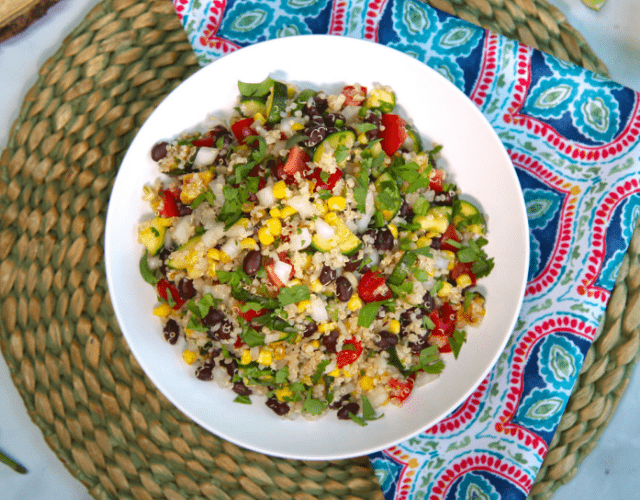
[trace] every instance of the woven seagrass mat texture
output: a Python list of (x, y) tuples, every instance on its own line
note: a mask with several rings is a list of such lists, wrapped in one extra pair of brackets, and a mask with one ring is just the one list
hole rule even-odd
[[(0, 347), (34, 424), (39, 426), (51, 448), (95, 499), (136, 499), (269, 498), (302, 500), (383, 498), (367, 457), (332, 462), (307, 462), (274, 458), (248, 451), (215, 437), (192, 422), (161, 395), (140, 369), (121, 335), (111, 307), (103, 265), (103, 232), (110, 191), (120, 162), (135, 133), (162, 98), (199, 67), (169, 0), (105, 0), (69, 35), (56, 53), (45, 63), (33, 88), (28, 92), (0, 160)], [(536, 500), (545, 498), (576, 470), (577, 464), (593, 447), (626, 386), (629, 373), (637, 359), (640, 288), (640, 237), (637, 230), (608, 309), (603, 332), (589, 354), (575, 393), (535, 487)], [(567, 22), (557, 21), (564, 30)]]
[(47, 11), (52, 5), (56, 4), (60, 0), (0, 0), (0, 42), (13, 36), (24, 30), (38, 19), (45, 15)]

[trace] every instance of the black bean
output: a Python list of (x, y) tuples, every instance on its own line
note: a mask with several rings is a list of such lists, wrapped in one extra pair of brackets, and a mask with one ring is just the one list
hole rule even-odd
[(433, 238), (431, 242), (431, 243), (430, 247), (436, 250), (440, 250), (441, 248), (441, 242), (440, 238)]
[(233, 324), (226, 318), (221, 321), (210, 327), (208, 331), (208, 335), (214, 340), (226, 340), (230, 338), (233, 330)]
[(435, 308), (435, 301), (433, 297), (430, 292), (426, 292), (424, 296), (423, 297), (423, 308), (430, 312)]
[(432, 205), (437, 206), (451, 206), (456, 198), (457, 200), (457, 194), (453, 191), (443, 192), (436, 194), (432, 203)]
[(353, 294), (353, 287), (349, 279), (344, 276), (340, 276), (336, 281), (336, 295), (338, 299), (342, 302), (348, 302), (351, 298)]
[(265, 404), (278, 415), (280, 416), (284, 415), (288, 413), (290, 409), (288, 403), (278, 401), (276, 398), (269, 398)]
[(354, 402), (350, 402), (338, 410), (337, 415), (338, 419), (346, 420), (350, 419), (349, 413), (355, 414), (356, 416), (360, 408), (358, 403)]
[(238, 367), (237, 361), (234, 359), (225, 359), (220, 362), (221, 366), (225, 368), (229, 377), (232, 378), (235, 374), (237, 370), (237, 365)]
[(328, 101), (326, 98), (315, 95), (313, 99), (315, 104), (315, 106), (319, 114), (321, 114), (325, 112), (328, 107)]
[(378, 334), (380, 338), (376, 343), (376, 344), (382, 351), (390, 347), (397, 345), (398, 341), (398, 336), (386, 330), (381, 330)]
[(262, 266), (262, 253), (258, 250), (252, 250), (248, 252), (243, 261), (243, 270), (247, 275), (251, 276), (255, 275)]
[(178, 209), (178, 214), (181, 218), (183, 216), (190, 215), (193, 211), (193, 209), (188, 205), (184, 204), (178, 200), (176, 200), (176, 205)]
[(379, 116), (375, 113), (369, 112), (365, 118), (366, 122), (374, 125), (376, 128), (366, 131), (365, 134), (366, 138), (370, 141), (377, 138), (379, 133), (379, 130), (381, 126), (381, 120)]
[(329, 266), (324, 265), (321, 271), (319, 278), (320, 284), (327, 285), (335, 280), (337, 276), (337, 271)]
[(151, 151), (151, 156), (153, 160), (157, 162), (166, 157), (168, 146), (168, 142), (161, 142), (155, 145), (154, 145)]
[(302, 333), (302, 335), (306, 338), (311, 336), (318, 331), (318, 327), (316, 323), (308, 323)]
[(169, 319), (165, 325), (163, 329), (164, 336), (167, 341), (172, 345), (176, 344), (179, 337), (180, 328), (177, 322), (173, 319)]
[(404, 326), (408, 325), (414, 321), (421, 321), (425, 314), (425, 313), (421, 308), (417, 307), (413, 307), (408, 309), (401, 314), (400, 319), (401, 324)]
[(344, 394), (339, 400), (335, 400), (330, 404), (328, 405), (330, 409), (332, 409), (336, 410), (340, 408), (346, 404), (349, 400), (350, 398), (350, 394)]
[(398, 215), (403, 218), (406, 222), (410, 222), (412, 221), (414, 217), (414, 213), (412, 209), (406, 201), (407, 200), (403, 200), (401, 207), (400, 207)]
[(360, 266), (361, 265), (363, 260), (362, 258), (358, 258), (358, 254), (354, 254), (353, 256), (349, 257), (349, 259), (345, 265), (344, 268), (345, 271), (350, 272), (356, 271)]
[(223, 321), (226, 317), (223, 312), (213, 307), (211, 307), (207, 313), (202, 319), (202, 324), (208, 327), (212, 327)]
[(421, 336), (420, 336), (417, 342), (409, 342), (407, 345), (411, 350), (414, 354), (420, 354), (421, 351), (429, 346), (428, 339), (428, 332)]
[(327, 128), (323, 126), (316, 126), (318, 127), (306, 128), (304, 133), (310, 138), (303, 144), (308, 147), (316, 147), (319, 143), (323, 141), (327, 134)]
[(196, 295), (196, 291), (192, 280), (188, 278), (183, 278), (178, 282), (177, 289), (182, 299), (187, 300), (191, 299)]
[(250, 395), (254, 392), (249, 388), (241, 381), (236, 381), (233, 385), (233, 386), (232, 390), (236, 393), (243, 396), (248, 396)]
[(324, 121), (324, 124), (328, 127), (333, 127), (335, 126), (337, 121), (340, 120), (343, 122), (345, 121), (344, 116), (338, 113), (329, 113), (323, 117)]
[(209, 381), (213, 379), (213, 369), (216, 363), (210, 364), (212, 363), (206, 363), (201, 366), (197, 368), (195, 374), (198, 379), (204, 381)]
[(378, 230), (375, 237), (374, 246), (378, 251), (390, 251), (393, 249), (395, 240), (391, 231), (387, 228), (383, 228)]
[(336, 348), (337, 342), (339, 335), (339, 330), (333, 330), (328, 334), (322, 337), (322, 343), (326, 350), (330, 353), (336, 353)]

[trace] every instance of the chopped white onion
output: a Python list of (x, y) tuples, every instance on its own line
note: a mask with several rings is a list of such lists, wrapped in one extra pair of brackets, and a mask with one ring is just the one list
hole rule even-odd
[(299, 251), (309, 246), (311, 242), (312, 237), (310, 231), (306, 228), (301, 228), (298, 233), (291, 236), (289, 242), (291, 251)]
[(323, 323), (328, 321), (328, 314), (324, 303), (321, 299), (317, 297), (313, 297), (310, 301), (310, 315), (313, 320), (317, 323)]
[(374, 195), (372, 190), (368, 191), (365, 201), (365, 214), (363, 214), (357, 222), (357, 227), (359, 232), (364, 232), (367, 228), (375, 212)]
[(223, 236), (225, 234), (224, 229), (224, 223), (216, 222), (213, 226), (204, 233), (201, 240), (206, 248), (210, 248), (215, 247), (217, 243)]
[(241, 248), (240, 243), (235, 239), (229, 239), (220, 249), (225, 253), (232, 259), (236, 258), (240, 254)]
[(384, 404), (387, 400), (388, 396), (384, 386), (380, 385), (369, 391), (368, 391), (366, 395), (373, 408), (376, 408)]
[(185, 244), (189, 239), (192, 233), (193, 228), (192, 223), (189, 217), (186, 217), (181, 219), (179, 223), (175, 226), (172, 235), (173, 240), (179, 245)]
[(205, 147), (200, 147), (197, 152), (194, 161), (194, 166), (200, 167), (201, 166), (207, 166), (213, 163), (216, 158), (218, 154), (218, 150), (213, 148)]
[(289, 277), (292, 269), (293, 269), (291, 265), (283, 261), (277, 260), (274, 265), (274, 273), (282, 283), (283, 285), (287, 285), (289, 281)]
[(231, 294), (231, 286), (224, 284), (212, 285), (214, 286), (208, 285), (204, 286), (203, 291), (203, 295), (211, 294), (214, 298), (224, 300), (228, 298)]
[(262, 189), (257, 192), (256, 196), (261, 206), (266, 207), (266, 208), (271, 207), (275, 205), (277, 200), (273, 194), (273, 186), (269, 185)]
[(248, 232), (246, 228), (240, 224), (235, 224), (230, 228), (226, 231), (226, 235), (230, 238), (234, 238), (239, 240), (243, 239), (247, 236)]
[(315, 215), (315, 211), (313, 205), (309, 200), (308, 197), (300, 196), (295, 196), (286, 201), (286, 205), (290, 206), (296, 210), (302, 218), (307, 218), (311, 217)]
[(316, 232), (319, 236), (323, 238), (330, 239), (335, 236), (335, 232), (334, 228), (327, 223), (321, 219), (317, 219), (315, 222), (315, 228)]
[(379, 254), (375, 251), (371, 251), (365, 255), (365, 259), (367, 258), (369, 259), (369, 263), (370, 265), (375, 266), (379, 263), (380, 257), (379, 259)]

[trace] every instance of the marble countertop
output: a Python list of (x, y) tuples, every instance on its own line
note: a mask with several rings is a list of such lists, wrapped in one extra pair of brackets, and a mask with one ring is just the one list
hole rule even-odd
[[(30, 472), (21, 476), (0, 464), (0, 496), (4, 500), (81, 500), (90, 498), (86, 488), (70, 474), (45, 442), (41, 430), (30, 421), (20, 396), (10, 378), (7, 366), (2, 359), (0, 368), (0, 449), (20, 461)], [(596, 447), (583, 462), (576, 477), (554, 495), (554, 500), (621, 500), (640, 498), (640, 370), (635, 370), (627, 390), (615, 414)], [(38, 70), (60, 45), (64, 37), (76, 26), (99, 0), (61, 1), (52, 7), (47, 14), (21, 34), (0, 44), (0, 145), (4, 146), (25, 94), (35, 82)], [(583, 34), (594, 51), (607, 66), (613, 80), (640, 92), (640, 32), (637, 28), (637, 21), (640, 17), (640, 3), (635, 0), (609, 0), (600, 12), (591, 11), (579, 0), (549, 0), (565, 14), (570, 24)]]

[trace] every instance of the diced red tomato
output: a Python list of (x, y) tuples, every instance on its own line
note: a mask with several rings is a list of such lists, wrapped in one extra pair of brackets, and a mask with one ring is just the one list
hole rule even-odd
[(437, 193), (441, 192), (443, 189), (443, 170), (439, 169), (433, 169), (430, 178), (430, 184), (429, 188)]
[(441, 243), (441, 250), (448, 250), (454, 252), (454, 253), (458, 251), (458, 248), (448, 242), (448, 240), (452, 240), (459, 243), (459, 239), (454, 225), (450, 224), (442, 235), (440, 239)]
[(333, 190), (338, 181), (343, 177), (343, 173), (339, 168), (327, 178), (326, 183), (322, 178), (322, 173), (323, 171), (319, 168), (317, 168), (309, 174), (306, 175), (306, 178), (315, 182), (314, 192), (320, 190)]
[(179, 210), (177, 202), (180, 198), (180, 192), (179, 188), (174, 190), (167, 190), (163, 191), (160, 195), (162, 199), (162, 209), (159, 210), (159, 215), (166, 217), (175, 217), (179, 216)]
[(344, 104), (345, 107), (350, 105), (357, 106), (361, 106), (366, 98), (367, 88), (360, 86), (359, 89), (354, 86), (349, 85), (344, 87), (341, 93), (346, 97)]
[(361, 299), (367, 302), (372, 302), (383, 301), (392, 298), (392, 292), (386, 283), (386, 280), (379, 271), (367, 271), (362, 277), (358, 285), (358, 293)]
[(234, 344), (235, 349), (236, 348), (240, 348), (244, 343), (241, 339), (242, 338), (238, 337)]
[(393, 114), (383, 114), (381, 118), (381, 123), (384, 129), (380, 131), (379, 136), (378, 136), (381, 140), (381, 146), (383, 150), (388, 156), (392, 156), (401, 146), (408, 136), (405, 121), (397, 115)]
[(310, 160), (310, 156), (305, 150), (298, 146), (293, 146), (289, 152), (287, 159), (283, 167), (283, 171), (287, 174), (292, 176), (298, 173), (303, 175), (309, 169), (307, 164)]
[(202, 138), (194, 139), (191, 143), (192, 145), (196, 147), (213, 147), (215, 143), (215, 139), (212, 137), (200, 137)]
[(165, 279), (161, 279), (157, 285), (157, 290), (158, 294), (163, 300), (168, 301), (168, 293), (170, 293), (174, 303), (173, 308), (175, 310), (179, 310), (183, 306), (185, 302), (180, 295), (176, 287), (172, 283)]
[(254, 120), (253, 118), (245, 118), (234, 123), (231, 127), (232, 132), (240, 144), (244, 144), (247, 138), (251, 136), (257, 136), (258, 132), (250, 126), (253, 124)]
[[(245, 312), (242, 312), (240, 307), (236, 307), (236, 311), (240, 317), (241, 316), (244, 319), (249, 322), (254, 318), (262, 316), (267, 313), (267, 310), (265, 309), (256, 310), (250, 309)], [(244, 303), (240, 304), (244, 305)]]
[(451, 347), (448, 340), (453, 334), (455, 330), (457, 314), (456, 309), (447, 302), (441, 308), (433, 310), (429, 316), (435, 326), (432, 330), (429, 336), (429, 342), (432, 344), (437, 345), (441, 353), (451, 352)]
[(337, 367), (342, 368), (353, 363), (359, 358), (363, 351), (362, 343), (354, 337), (352, 337), (344, 342), (345, 346), (347, 344), (353, 345), (354, 349), (343, 349), (337, 353)]
[(415, 374), (412, 374), (404, 381), (395, 378), (389, 379), (389, 384), (392, 389), (390, 397), (392, 399), (399, 403), (404, 402), (410, 395), (413, 389), (414, 385)]
[(471, 271), (473, 263), (472, 262), (464, 263), (457, 261), (455, 264), (453, 269), (450, 274), (451, 278), (455, 280), (460, 276), (467, 274), (471, 280), (471, 285), (476, 285), (476, 279), (475, 274)]

